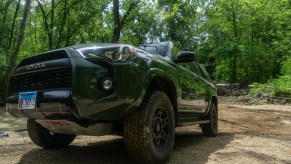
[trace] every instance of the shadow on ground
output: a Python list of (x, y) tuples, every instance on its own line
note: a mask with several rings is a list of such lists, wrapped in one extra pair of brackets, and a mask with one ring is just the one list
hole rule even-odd
[(126, 152), (125, 147), (123, 143), (123, 138), (118, 138), (110, 141), (102, 141), (94, 143), (88, 143), (88, 145), (80, 146), (73, 145), (66, 148), (60, 149), (46, 150), (39, 148), (31, 151), (26, 154), (21, 158), (20, 163), (33, 163), (37, 162), (46, 163), (71, 163), (69, 164), (78, 163), (88, 163), (92, 164), (97, 163), (133, 163), (129, 158)]
[[(67, 148), (61, 149), (50, 150), (46, 150), (39, 148), (30, 151), (21, 157), (20, 163), (33, 163), (37, 162), (46, 163), (109, 163), (136, 163), (131, 160), (127, 154), (123, 141), (123, 138), (116, 138), (109, 141), (101, 141), (90, 143), (84, 146), (72, 145)], [(170, 158), (169, 157), (168, 163), (205, 163), (208, 159), (209, 156), (217, 150), (223, 147), (234, 139), (233, 134), (221, 134), (214, 138), (203, 137), (200, 133), (188, 132), (176, 132), (176, 136), (175, 145)]]
[(222, 149), (228, 144), (232, 141), (234, 140), (234, 135), (236, 134), (228, 133), (219, 133), (217, 137), (206, 137), (202, 135), (202, 134), (198, 132), (188, 131), (177, 131), (176, 134), (175, 146), (169, 160), (169, 163), (188, 163), (203, 164), (207, 162), (209, 158), (209, 156), (217, 151), (217, 150)]

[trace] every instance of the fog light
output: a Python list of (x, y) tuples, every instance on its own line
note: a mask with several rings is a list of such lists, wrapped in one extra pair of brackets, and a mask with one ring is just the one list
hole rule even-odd
[(102, 83), (102, 87), (105, 91), (109, 91), (109, 90), (113, 89), (114, 85), (113, 84), (113, 80), (110, 78), (107, 78), (103, 79)]

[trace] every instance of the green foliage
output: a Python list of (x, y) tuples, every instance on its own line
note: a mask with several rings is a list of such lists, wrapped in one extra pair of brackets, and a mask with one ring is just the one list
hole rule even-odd
[[(156, 8), (154, 4), (150, 3), (150, 1), (143, 1), (138, 4), (137, 9), (132, 11), (131, 17), (128, 18), (133, 21), (131, 21), (127, 22), (124, 27), (125, 27), (122, 33), (122, 36), (120, 42), (129, 44), (138, 45), (147, 41), (148, 40), (152, 41), (156, 39), (156, 37), (159, 32), (159, 25), (158, 21), (153, 20), (158, 19), (157, 12)], [(154, 19), (149, 19), (149, 18), (153, 18)]]
[(282, 74), (284, 74), (277, 79), (273, 81), (274, 88), (275, 92), (275, 95), (284, 96), (291, 96), (291, 57), (287, 57), (285, 61), (283, 62), (282, 67)]
[(251, 89), (249, 95), (253, 97), (258, 95), (260, 94), (270, 96), (281, 96), (290, 97), (291, 95), (291, 75), (283, 75), (285, 76), (281, 76), (277, 79), (271, 80), (267, 83), (261, 84), (257, 83), (253, 83), (255, 87)]
[[(207, 32), (209, 36), (202, 42), (202, 46), (199, 47), (200, 54), (207, 56), (212, 53), (216, 58), (216, 65), (214, 65), (209, 69), (211, 72), (216, 74), (217, 81), (222, 82), (226, 80), (229, 82), (241, 82), (245, 83), (260, 82), (266, 82), (273, 77), (277, 77), (280, 73), (281, 63), (286, 56), (290, 56), (290, 43), (291, 39), (290, 35), (291, 27), (287, 22), (291, 22), (291, 12), (290, 5), (288, 5), (288, 0), (277, 1), (259, 0), (244, 0), (240, 1), (234, 0), (221, 0), (219, 1), (213, 0), (203, 8), (207, 19), (204, 28)], [(228, 72), (220, 71), (222, 66), (224, 68), (228, 67), (228, 69), (223, 69)], [(207, 58), (205, 58), (203, 62), (207, 62)], [(226, 77), (228, 73), (228, 79)]]
[(228, 83), (226, 82), (230, 81), (230, 66), (229, 62), (224, 61), (220, 63), (219, 66), (217, 66), (215, 71), (214, 74), (216, 78), (216, 79), (220, 79), (218, 80), (223, 83)]
[(277, 79), (273, 81), (274, 91), (276, 96), (291, 96), (291, 73), (290, 75), (286, 75), (282, 76)]
[(285, 61), (282, 62), (282, 74), (285, 75), (291, 75), (291, 57), (287, 57)]
[(175, 46), (179, 47), (179, 49), (184, 50), (190, 50), (194, 51), (198, 45), (198, 38), (201, 32), (199, 30), (199, 26), (201, 23), (200, 17), (201, 19), (202, 17), (201, 13), (197, 11), (198, 7), (196, 1), (190, 0), (178, 0), (174, 1), (158, 1), (158, 7), (161, 11), (159, 14), (161, 19), (160, 26), (162, 30), (158, 38), (161, 40), (171, 40), (175, 42)]
[(252, 97), (255, 97), (261, 94), (267, 95), (269, 96), (273, 96), (275, 95), (272, 83), (270, 82), (264, 84), (254, 83), (253, 82), (254, 87), (250, 89), (249, 95)]
[(250, 94), (251, 96), (255, 96), (259, 94), (266, 94), (270, 96), (291, 96), (291, 57), (287, 57), (287, 59), (283, 62), (282, 67), (282, 74), (284, 74), (277, 79), (270, 80), (268, 83), (262, 84), (254, 83), (254, 88), (250, 90)]
[[(212, 77), (218, 82), (236, 82), (249, 84), (254, 82), (263, 83), (256, 89), (275, 95), (280, 94), (284, 95), (289, 92), (291, 68), (291, 25), (291, 0), (272, 1), (268, 0), (211, 0), (207, 1), (197, 0), (140, 0), (136, 7), (128, 13), (132, 0), (119, 0), (120, 12), (120, 20), (128, 14), (122, 25), (120, 42), (137, 45), (142, 43), (169, 40), (173, 41), (177, 49), (182, 50), (196, 51), (198, 60), (204, 65)], [(32, 5), (21, 50), (16, 61), (20, 61), (21, 59), (44, 51), (82, 43), (112, 42), (114, 28), (113, 5), (112, 0), (97, 1), (93, 0), (35, 0)], [(18, 0), (1, 0), (0, 8), (0, 78), (7, 65), (7, 61), (12, 50), (19, 30), (19, 26), (25, 4)], [(19, 10), (16, 9), (19, 3)]]

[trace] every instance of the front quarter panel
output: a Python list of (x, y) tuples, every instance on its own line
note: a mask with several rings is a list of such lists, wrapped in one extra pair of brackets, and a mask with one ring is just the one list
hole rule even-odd
[(147, 91), (149, 86), (153, 79), (157, 77), (165, 79), (170, 81), (174, 83), (176, 91), (177, 92), (179, 92), (179, 87), (178, 80), (176, 77), (177, 72), (176, 71), (176, 67), (172, 60), (167, 57), (162, 57), (158, 55), (146, 53), (142, 53), (138, 59), (137, 58), (138, 62), (135, 62), (131, 63), (131, 69), (129, 70), (129, 74), (134, 78), (131, 78), (131, 83), (134, 87), (132, 89), (133, 94), (138, 105), (142, 102), (143, 98)]

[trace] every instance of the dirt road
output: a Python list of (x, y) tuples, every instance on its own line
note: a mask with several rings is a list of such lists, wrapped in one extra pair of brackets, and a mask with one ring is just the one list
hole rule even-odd
[[(219, 135), (214, 138), (209, 138), (201, 136), (201, 130), (196, 126), (192, 126), (176, 129), (176, 136), (175, 145), (168, 163), (232, 163), (287, 163), (291, 164), (291, 106), (276, 106), (272, 105), (254, 106), (246, 106), (222, 103), (219, 112)], [(20, 134), (16, 133), (12, 133), (13, 135), (7, 138), (0, 138), (0, 164), (11, 163), (105, 163), (134, 163), (128, 157), (121, 137), (111, 136), (93, 137), (79, 136), (68, 148), (53, 150), (44, 150), (34, 145), (27, 136), (25, 131)], [(22, 121), (16, 123), (16, 127), (21, 129)], [(0, 118), (0, 124), (10, 124), (4, 120)]]

